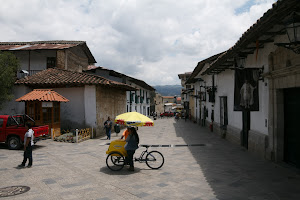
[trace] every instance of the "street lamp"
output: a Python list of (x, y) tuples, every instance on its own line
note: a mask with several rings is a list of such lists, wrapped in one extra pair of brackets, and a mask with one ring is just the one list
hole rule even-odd
[(300, 13), (294, 11), (283, 21), (284, 23), (287, 34), (289, 41), (289, 43), (278, 43), (275, 45), (282, 46), (291, 50), (298, 54), (300, 54)]
[(299, 44), (300, 40), (300, 14), (296, 12), (294, 12), (286, 19), (285, 24), (286, 28), (290, 43), (293, 44)]

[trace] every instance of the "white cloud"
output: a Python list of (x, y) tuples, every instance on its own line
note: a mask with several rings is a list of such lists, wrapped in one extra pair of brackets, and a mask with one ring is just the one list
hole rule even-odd
[(152, 85), (169, 84), (179, 84), (178, 74), (193, 70), (198, 61), (226, 50), (232, 46), (247, 29), (271, 7), (275, 0), (189, 0), (183, 1), (159, 0), (112, 0), (108, 1), (102, 0), (86, 0), (82, 1), (60, 0), (16, 0), (12, 1), (0, 0), (1, 5), (0, 10), (1, 41), (25, 41), (48, 40), (85, 40), (99, 65), (130, 75), (143, 80)]

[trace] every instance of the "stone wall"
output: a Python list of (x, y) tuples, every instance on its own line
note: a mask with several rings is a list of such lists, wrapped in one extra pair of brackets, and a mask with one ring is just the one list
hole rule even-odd
[(265, 157), (266, 150), (267, 146), (267, 135), (257, 132), (250, 130), (249, 129), (248, 144), (248, 151), (254, 154), (259, 157), (264, 159)]
[(64, 69), (65, 69), (65, 50), (58, 50), (57, 53), (57, 65), (56, 63), (57, 68)]
[[(110, 117), (113, 122), (115, 118), (118, 115), (126, 112), (126, 91), (122, 89), (110, 88), (112, 87), (97, 86), (96, 91), (96, 109), (97, 131), (97, 136), (100, 136), (105, 134), (104, 126), (104, 122), (106, 121), (108, 116)], [(114, 132), (113, 128), (112, 130), (112, 134)]]
[(82, 72), (82, 70), (86, 70), (88, 66), (89, 65), (87, 56), (85, 54), (80, 47), (75, 47), (67, 50), (67, 62), (68, 70)]
[(86, 70), (89, 64), (88, 62), (88, 58), (82, 50), (81, 47), (75, 47), (65, 50), (58, 50), (57, 53), (57, 68), (63, 69), (67, 69), (73, 71), (82, 72), (82, 70)]
[(229, 141), (235, 144), (240, 145), (241, 143), (240, 136), (241, 138), (241, 131), (243, 130), (227, 125), (226, 138)]

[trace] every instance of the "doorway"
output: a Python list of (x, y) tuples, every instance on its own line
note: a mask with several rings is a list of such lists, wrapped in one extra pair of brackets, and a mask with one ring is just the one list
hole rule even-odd
[(298, 168), (300, 168), (300, 136), (299, 125), (300, 103), (300, 88), (292, 88), (290, 89), (285, 89), (284, 92), (284, 158), (285, 162), (286, 162), (297, 167)]

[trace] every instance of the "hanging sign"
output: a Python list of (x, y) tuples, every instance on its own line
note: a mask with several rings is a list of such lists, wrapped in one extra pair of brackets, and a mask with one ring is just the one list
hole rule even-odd
[(243, 69), (236, 69), (235, 72), (235, 80), (234, 101), (234, 111), (241, 111), (247, 109), (245, 110), (254, 111), (259, 111), (258, 81), (258, 77), (259, 69), (255, 68), (245, 68)]
[(53, 102), (42, 102), (42, 107), (44, 108), (47, 107), (45, 108), (49, 108), (53, 107)]

